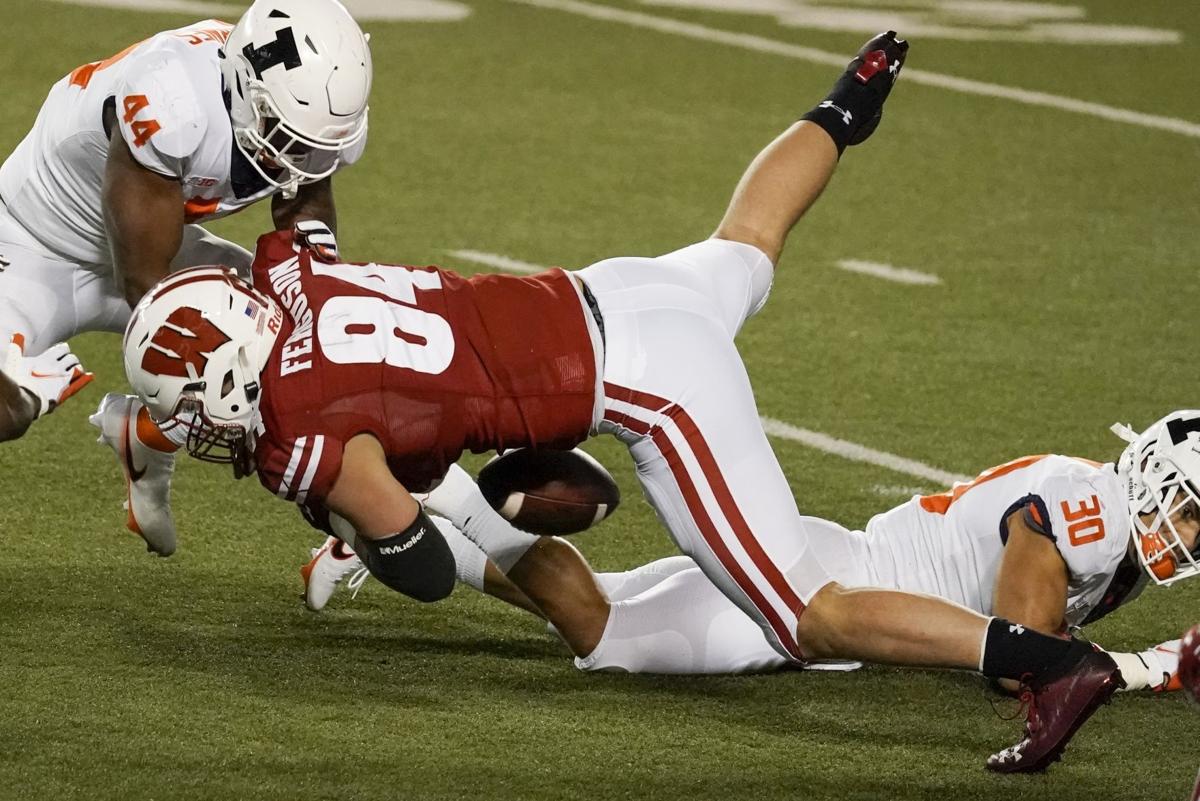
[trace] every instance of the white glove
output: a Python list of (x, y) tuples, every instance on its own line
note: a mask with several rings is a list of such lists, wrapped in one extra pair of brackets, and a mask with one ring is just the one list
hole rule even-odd
[(335, 235), (330, 227), (323, 222), (316, 220), (305, 220), (296, 223), (293, 231), (294, 245), (298, 250), (302, 247), (307, 247), (322, 261), (335, 264), (338, 260), (338, 249)]
[(70, 350), (66, 343), (58, 343), (37, 356), (28, 357), (24, 356), (24, 336), (16, 333), (6, 348), (1, 369), (14, 383), (34, 396), (38, 405), (36, 417), (47, 415), (94, 379), (93, 374), (83, 370), (78, 359)]

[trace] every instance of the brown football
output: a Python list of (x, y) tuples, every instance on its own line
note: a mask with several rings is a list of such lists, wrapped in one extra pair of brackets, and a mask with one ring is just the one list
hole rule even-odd
[(477, 478), (478, 486), (491, 506), (520, 529), (539, 535), (563, 535), (583, 531), (611, 514), (619, 504), (620, 492), (611, 475), (598, 461), (583, 451), (515, 449), (495, 458), (483, 467)]

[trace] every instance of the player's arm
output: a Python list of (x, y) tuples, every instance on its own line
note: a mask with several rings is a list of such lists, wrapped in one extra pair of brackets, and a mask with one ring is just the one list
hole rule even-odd
[(296, 223), (308, 220), (324, 222), (335, 235), (337, 231), (337, 217), (332, 185), (332, 176), (319, 181), (299, 186), (295, 197), (289, 199), (278, 193), (272, 197), (271, 209), (273, 220), (276, 230), (288, 230), (294, 227)]
[(996, 582), (993, 601), (993, 614), (1045, 634), (1060, 634), (1064, 625), (1068, 588), (1068, 569), (1052, 538), (1036, 530), (1036, 522), (1027, 521), (1025, 508), (1010, 513), (1007, 522), (1008, 536)]
[(135, 305), (148, 290), (168, 273), (171, 262), (180, 248), (185, 217), (180, 184), (177, 179), (150, 170), (136, 161), (118, 127), (113, 125), (102, 190), (103, 213), (117, 278), (130, 305)]
[(391, 474), (382, 445), (371, 434), (359, 434), (347, 442), (343, 451), (341, 469), (325, 500), (327, 506), (352, 524), (356, 533), (354, 548), (373, 576), (390, 588), (424, 602), (440, 601), (451, 593), (456, 579), (456, 566), (453, 554), (435, 525), (412, 496)]
[(37, 405), (32, 394), (23, 389), (12, 379), (0, 371), (0, 441), (9, 441), (22, 436), (37, 416)]
[(820, 195), (831, 176), (844, 147), (862, 142), (873, 132), (907, 52), (908, 44), (889, 31), (867, 42), (824, 101), (767, 146), (750, 164), (735, 190), (730, 205), (714, 237), (754, 245), (776, 263), (790, 231)]

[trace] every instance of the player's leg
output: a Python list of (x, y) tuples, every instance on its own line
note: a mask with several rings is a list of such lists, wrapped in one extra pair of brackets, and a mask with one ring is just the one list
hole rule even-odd
[(638, 595), (612, 603), (608, 623), (600, 642), (586, 658), (576, 658), (575, 663), (580, 670), (675, 674), (718, 674), (764, 672), (783, 668), (789, 661), (767, 642), (759, 625), (734, 604), (695, 566), (671, 575)]
[(715, 237), (753, 244), (776, 263), (791, 229), (818, 197), (827, 183), (844, 147), (864, 141), (876, 128), (885, 103), (906, 58), (908, 45), (891, 32), (877, 36), (866, 43), (834, 86), (827, 98), (771, 143), (752, 162), (739, 183)]
[(606, 597), (612, 602), (625, 600), (651, 589), (677, 573), (697, 567), (691, 557), (676, 555), (656, 560), (627, 571), (596, 573), (596, 580)]
[[(125, 477), (127, 488), (127, 528), (143, 537), (149, 550), (162, 556), (170, 556), (176, 548), (177, 537), (170, 501), (170, 487), (175, 461), (175, 451), (184, 444), (181, 429), (161, 431), (136, 396), (110, 392), (89, 420), (100, 430), (99, 441), (112, 448)], [(217, 264), (231, 267), (247, 276), (253, 256), (245, 248), (214, 235), (197, 225), (185, 225), (180, 250), (171, 264), (172, 271), (198, 266)], [(122, 333), (129, 317), (128, 305), (114, 283), (106, 276), (83, 274), (76, 291), (78, 305), (90, 315), (85, 327)]]
[(91, 380), (63, 342), (78, 331), (72, 292), (72, 277), (77, 266), (45, 251), (0, 209), (0, 442), (21, 437), (34, 420), (48, 413)]
[(671, 281), (679, 270), (666, 260), (611, 260), (579, 273), (595, 295), (606, 325), (605, 416), (601, 429), (615, 434), (630, 447), (645, 493), (678, 544), (728, 597), (763, 627), (764, 633), (781, 652), (793, 659), (826, 658), (965, 668), (1011, 678), (1039, 674), (1069, 656), (1079, 658), (1078, 646), (1009, 626), (939, 599), (880, 590), (843, 588), (835, 583), (836, 574), (799, 511), (760, 424), (748, 377), (730, 338), (718, 302), (695, 291), (695, 283)]
[[(89, 422), (100, 431), (97, 441), (112, 448), (126, 483), (126, 527), (144, 540), (148, 550), (161, 556), (170, 556), (176, 548), (176, 532), (170, 506), (170, 482), (174, 467), (174, 451), (182, 444), (165, 437), (136, 396), (110, 392), (101, 401), (96, 412), (89, 417)], [(76, 274), (73, 292), (80, 319), (80, 329), (123, 333), (130, 314), (129, 305), (110, 274), (81, 270)]]

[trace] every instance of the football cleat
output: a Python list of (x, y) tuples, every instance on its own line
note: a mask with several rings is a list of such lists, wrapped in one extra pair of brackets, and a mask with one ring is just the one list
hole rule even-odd
[(896, 31), (889, 31), (878, 35), (866, 43), (848, 66), (846, 72), (847, 78), (866, 87), (873, 97), (873, 113), (857, 126), (849, 141), (849, 145), (857, 145), (869, 138), (881, 121), (883, 106), (900, 74), (910, 46), (906, 40), (896, 38)]
[(355, 552), (350, 549), (338, 538), (329, 536), (321, 547), (312, 550), (312, 558), (300, 571), (305, 584), (305, 602), (308, 608), (314, 611), (320, 611), (325, 607), (341, 581), (347, 576), (351, 576), (348, 585), (354, 598), (369, 576), (369, 572)]
[(1001, 773), (1026, 773), (1042, 771), (1058, 760), (1075, 733), (1101, 705), (1108, 703), (1112, 695), (1125, 684), (1116, 663), (1107, 653), (1097, 650), (1087, 654), (1068, 672), (1040, 685), (1033, 685), (1023, 688), (1021, 700), (1029, 708), (1023, 738), (1020, 742), (989, 757), (986, 764), (989, 770)]
[(148, 550), (162, 556), (170, 556), (176, 549), (176, 531), (170, 507), (170, 483), (175, 461), (174, 453), (167, 453), (144, 444), (137, 435), (137, 417), (143, 405), (136, 397), (109, 392), (103, 399), (96, 413), (89, 417), (89, 422), (100, 430), (98, 441), (112, 448), (125, 475), (127, 490), (125, 507), (128, 512), (126, 526), (146, 542)]

